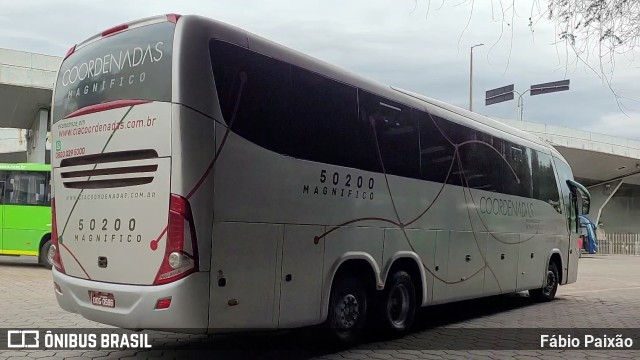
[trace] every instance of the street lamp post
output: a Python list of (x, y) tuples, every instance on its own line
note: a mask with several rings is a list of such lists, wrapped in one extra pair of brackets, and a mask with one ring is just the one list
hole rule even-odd
[(570, 80), (568, 79), (546, 83), (531, 85), (530, 88), (522, 92), (515, 91), (513, 84), (486, 91), (485, 100), (485, 106), (486, 106), (514, 99), (514, 93), (518, 94), (517, 109), (518, 107), (518, 120), (523, 121), (523, 109), (524, 105), (523, 101), (523, 97), (528, 91), (531, 96), (569, 90)]
[(515, 93), (519, 95), (518, 98), (517, 104), (518, 112), (518, 120), (523, 121), (523, 109), (524, 105), (523, 101), (522, 96), (528, 92), (532, 89), (528, 89), (521, 93), (514, 90)]
[(470, 70), (469, 91), (469, 110), (472, 111), (473, 103), (473, 48), (485, 45), (482, 43), (480, 43), (470, 47)]

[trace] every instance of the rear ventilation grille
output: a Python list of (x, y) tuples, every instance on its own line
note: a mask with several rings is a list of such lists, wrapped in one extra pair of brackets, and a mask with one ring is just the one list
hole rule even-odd
[[(128, 151), (97, 154), (65, 159), (61, 161), (61, 176), (64, 187), (75, 189), (101, 189), (127, 187), (147, 184), (152, 182), (154, 178), (154, 174), (158, 168), (158, 164), (119, 166), (120, 165), (128, 165), (127, 162), (132, 161), (147, 160), (159, 158), (157, 152), (153, 150), (137, 150), (135, 151)], [(63, 167), (69, 167), (71, 166), (84, 166), (85, 169), (64, 171)], [(97, 169), (95, 167), (100, 164), (108, 164), (117, 162), (110, 167)], [(94, 164), (93, 169), (86, 169), (86, 165), (90, 166)]]
[(112, 188), (132, 186), (147, 184), (153, 181), (153, 177), (142, 177), (140, 178), (117, 179), (111, 180), (99, 180), (83, 181), (65, 182), (64, 185), (66, 188), (81, 189), (97, 189)]
[(107, 168), (91, 170), (72, 171), (66, 172), (61, 174), (62, 178), (72, 178), (92, 176), (110, 175), (127, 174), (132, 173), (155, 172), (158, 166), (156, 165), (147, 165), (143, 166), (135, 166), (127, 167), (111, 168)]
[(133, 151), (126, 151), (106, 153), (96, 154), (63, 159), (60, 164), (61, 167), (96, 164), (113, 162), (117, 162), (158, 158), (158, 153), (154, 150), (135, 150)]

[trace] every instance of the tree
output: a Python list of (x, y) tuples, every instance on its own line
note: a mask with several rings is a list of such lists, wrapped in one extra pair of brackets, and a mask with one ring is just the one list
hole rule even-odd
[[(550, 20), (555, 24), (558, 40), (557, 44), (563, 44), (575, 54), (577, 61), (581, 62), (588, 67), (603, 80), (614, 93), (620, 106), (620, 99), (611, 86), (611, 79), (615, 66), (615, 60), (621, 56), (627, 55), (632, 58), (639, 45), (640, 35), (640, 0), (530, 0), (530, 12), (525, 16), (516, 12), (515, 0), (491, 0), (491, 3), (504, 25), (512, 27), (512, 23), (518, 20), (527, 21), (532, 33), (539, 21)], [(475, 0), (458, 0), (457, 5), (468, 5), (472, 16)], [(523, 0), (518, 0), (518, 6), (522, 5)], [(441, 0), (443, 4), (453, 0)], [(433, 6), (429, 0), (429, 9)]]

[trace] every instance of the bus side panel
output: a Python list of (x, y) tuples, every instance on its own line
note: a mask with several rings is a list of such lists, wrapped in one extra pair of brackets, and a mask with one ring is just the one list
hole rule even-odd
[(448, 280), (453, 283), (449, 285), (447, 291), (447, 301), (454, 301), (474, 298), (482, 296), (484, 283), (485, 268), (483, 258), (480, 249), (486, 248), (486, 238), (482, 236), (477, 236), (472, 232), (456, 232), (452, 231), (450, 234), (449, 257), (448, 262)]
[(37, 256), (39, 252), (39, 248), (40, 242), (44, 235), (50, 233), (51, 219), (51, 208), (43, 206), (11, 205), (4, 205), (4, 221), (2, 229), (4, 242), (2, 250), (5, 254), (14, 255), (30, 255)]
[(210, 271), (211, 246), (213, 217), (214, 167), (214, 159), (216, 151), (215, 128), (216, 124), (214, 120), (179, 104), (172, 104), (172, 127), (171, 146), (172, 150), (171, 173), (171, 192), (185, 197), (189, 200), (192, 211), (198, 244), (199, 271)]
[(517, 286), (516, 290), (520, 291), (538, 288), (542, 287), (544, 274), (547, 266), (547, 254), (552, 247), (546, 247), (551, 245), (549, 240), (553, 240), (553, 237), (549, 237), (544, 235), (520, 234), (519, 254)]
[(326, 243), (323, 241), (311, 246), (315, 235), (324, 232), (324, 226), (284, 225), (284, 242), (282, 251), (280, 285), (281, 292), (280, 296), (279, 327), (283, 328), (301, 326), (318, 323), (320, 319), (321, 313), (323, 258)]
[(214, 238), (211, 261), (211, 266), (213, 277), (210, 288), (209, 328), (216, 332), (222, 332), (234, 329), (242, 330), (276, 328), (277, 320), (273, 313), (275, 298), (275, 291), (279, 284), (276, 280), (277, 259), (283, 233), (283, 225), (257, 224), (221, 222), (214, 225)]
[(567, 237), (567, 241), (563, 245), (566, 250), (568, 247), (568, 253), (565, 257), (567, 260), (567, 269), (566, 282), (567, 284), (576, 282), (578, 275), (578, 269), (579, 255), (580, 255), (578, 247), (578, 236), (575, 232), (571, 232), (571, 234)]
[(436, 241), (434, 266), (433, 271), (436, 278), (433, 285), (432, 296), (432, 304), (445, 303), (447, 300), (447, 294), (449, 286), (448, 273), (449, 248), (450, 244), (450, 231), (442, 230), (436, 232)]
[(487, 239), (486, 244), (487, 248), (486, 253), (487, 268), (485, 271), (485, 278), (484, 291), (483, 295), (488, 296), (515, 292), (518, 270), (519, 249), (517, 244), (520, 238), (518, 234), (487, 233)]

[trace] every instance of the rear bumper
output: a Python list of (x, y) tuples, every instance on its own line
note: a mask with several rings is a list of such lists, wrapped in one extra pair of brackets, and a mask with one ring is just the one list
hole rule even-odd
[[(162, 330), (189, 333), (206, 333), (208, 326), (209, 292), (209, 272), (197, 272), (173, 283), (156, 286), (145, 286), (107, 283), (75, 278), (61, 273), (52, 268), (54, 282), (59, 285), (61, 292), (55, 291), (58, 303), (63, 310), (79, 314), (90, 320), (105, 324), (128, 329), (137, 329)], [(115, 301), (115, 308), (110, 308), (93, 305), (89, 295), (89, 291), (96, 291), (113, 293)], [(155, 310), (158, 299), (171, 297), (171, 306), (167, 309)]]

